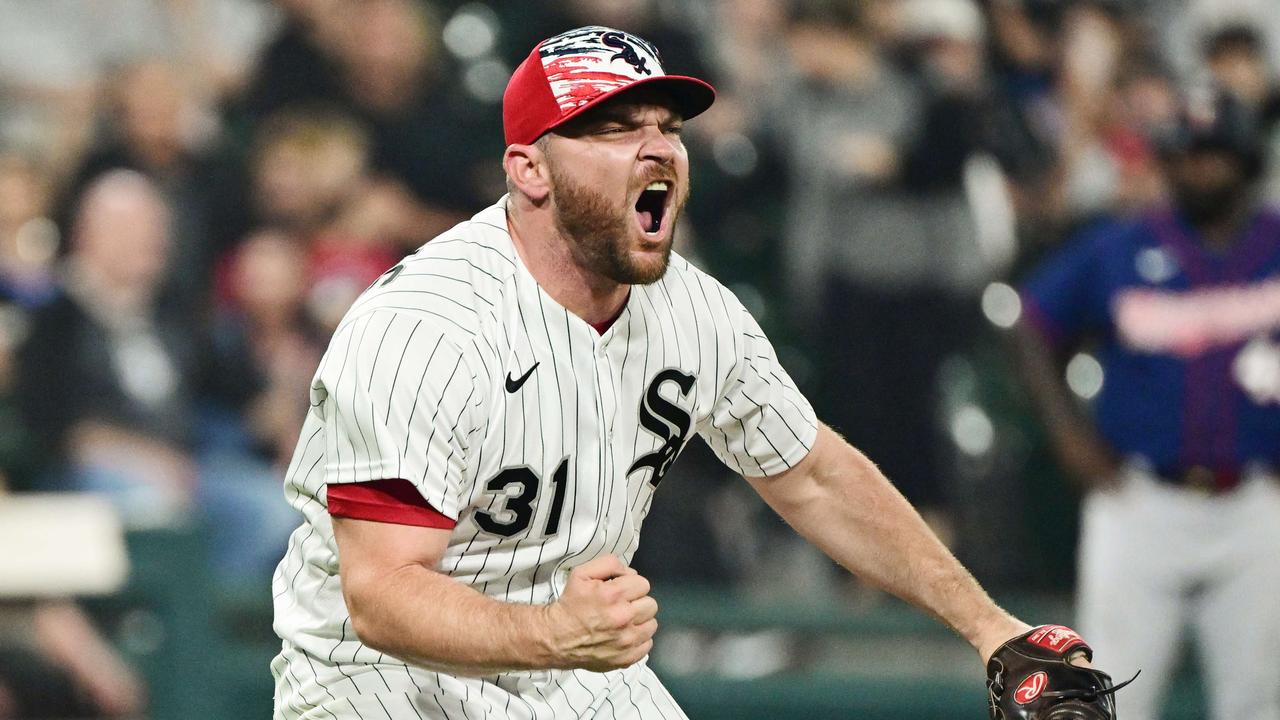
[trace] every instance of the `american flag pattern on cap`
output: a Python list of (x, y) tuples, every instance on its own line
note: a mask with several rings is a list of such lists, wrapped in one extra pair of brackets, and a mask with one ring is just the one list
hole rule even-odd
[(602, 26), (587, 26), (568, 31), (541, 42), (515, 70), (504, 93), (503, 104), (504, 135), (508, 143), (532, 143), (545, 132), (628, 88), (644, 84), (660, 86), (670, 95), (682, 117), (688, 119), (706, 110), (714, 102), (715, 91), (707, 82), (696, 78), (667, 74), (662, 65), (658, 51), (652, 43), (627, 32)]
[(599, 26), (589, 26), (570, 31), (544, 41), (537, 50), (554, 96), (562, 111), (569, 112), (604, 94), (643, 79), (665, 75), (657, 49), (646, 40), (622, 31)]

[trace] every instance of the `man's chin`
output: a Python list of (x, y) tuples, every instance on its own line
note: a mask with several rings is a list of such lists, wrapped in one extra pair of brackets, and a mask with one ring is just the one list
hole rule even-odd
[(626, 269), (627, 283), (638, 285), (647, 285), (659, 281), (664, 275), (669, 266), (672, 243), (668, 242), (659, 247), (652, 249), (634, 251), (629, 255)]

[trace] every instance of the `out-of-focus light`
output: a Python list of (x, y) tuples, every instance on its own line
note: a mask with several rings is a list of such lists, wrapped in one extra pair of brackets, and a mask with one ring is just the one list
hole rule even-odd
[(758, 166), (759, 154), (755, 145), (747, 136), (740, 133), (727, 133), (715, 139), (712, 148), (713, 155), (720, 168), (730, 175), (737, 177), (743, 177), (751, 174)]
[(445, 45), (452, 54), (461, 59), (468, 60), (482, 57), (492, 52), (496, 44), (500, 22), (495, 12), (483, 3), (469, 3), (459, 8), (444, 26), (442, 34)]
[(56, 255), (60, 242), (60, 234), (57, 226), (51, 219), (40, 217), (28, 221), (19, 227), (15, 236), (15, 250), (20, 260), (33, 264), (44, 264), (52, 261)]
[(1233, 374), (1238, 384), (1259, 404), (1270, 403), (1280, 403), (1280, 344), (1274, 343), (1262, 336), (1250, 342), (1237, 356), (1233, 368)]
[(148, 655), (159, 651), (163, 644), (167, 635), (164, 623), (156, 613), (149, 610), (138, 609), (126, 613), (118, 622), (118, 634), (121, 644), (134, 655)]
[(467, 92), (477, 99), (489, 103), (498, 103), (501, 99), (511, 71), (504, 63), (495, 59), (487, 59), (469, 64), (463, 74), (463, 82)]
[(1144, 248), (1138, 254), (1135, 261), (1136, 270), (1143, 279), (1154, 284), (1160, 284), (1172, 278), (1178, 271), (1176, 263), (1162, 247)]
[(963, 453), (975, 457), (980, 457), (990, 452), (995, 443), (995, 428), (990, 418), (982, 408), (972, 404), (966, 404), (959, 407), (951, 417), (950, 429), (953, 440)]
[(1091, 400), (1099, 393), (1102, 388), (1104, 380), (1104, 371), (1097, 359), (1086, 353), (1078, 353), (1069, 362), (1066, 368), (1066, 381), (1070, 389), (1078, 396), (1086, 400)]
[(984, 289), (981, 300), (981, 307), (986, 318), (992, 323), (998, 327), (1007, 329), (1013, 327), (1018, 321), (1021, 315), (1022, 309), (1021, 301), (1016, 290), (1007, 284), (999, 282), (992, 282)]

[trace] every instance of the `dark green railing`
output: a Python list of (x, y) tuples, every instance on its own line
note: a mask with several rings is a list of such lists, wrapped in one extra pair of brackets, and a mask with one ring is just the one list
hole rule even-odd
[[(713, 637), (779, 629), (803, 649), (822, 648), (829, 659), (842, 642), (853, 647), (888, 646), (938, 648), (944, 657), (900, 673), (887, 672), (873, 657), (835, 663), (812, 659), (777, 673), (745, 680), (728, 678), (710, 669), (684, 675), (661, 663), (662, 653), (655, 653), (654, 667), (693, 720), (982, 720), (985, 716), (980, 666), (963, 644), (935, 622), (895, 601), (884, 600), (859, 609), (806, 598), (757, 600), (711, 588), (657, 587), (654, 592), (661, 605), (662, 635), (692, 630)], [(279, 645), (272, 632), (269, 587), (218, 587), (203, 568), (204, 538), (199, 532), (153, 531), (129, 536), (134, 568), (127, 592), (93, 605), (108, 621), (114, 637), (145, 673), (150, 683), (154, 720), (244, 720), (269, 717), (272, 691), (268, 664)], [(1173, 691), (1166, 720), (1196, 720), (1205, 717), (1198, 681), (1189, 672)], [(1007, 597), (1005, 606), (1033, 622), (1064, 619), (1069, 608), (1066, 598)], [(948, 665), (948, 658), (966, 658)]]

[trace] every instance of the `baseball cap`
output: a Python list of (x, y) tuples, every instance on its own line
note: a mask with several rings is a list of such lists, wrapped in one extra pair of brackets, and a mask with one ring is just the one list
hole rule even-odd
[(530, 144), (545, 133), (603, 101), (639, 86), (661, 87), (672, 95), (683, 118), (688, 119), (706, 110), (715, 99), (715, 89), (707, 82), (691, 77), (666, 74), (661, 64), (658, 51), (651, 43), (630, 33), (602, 26), (587, 26), (568, 31), (540, 42), (516, 69), (509, 81), (503, 96), (504, 135), (507, 144)]

